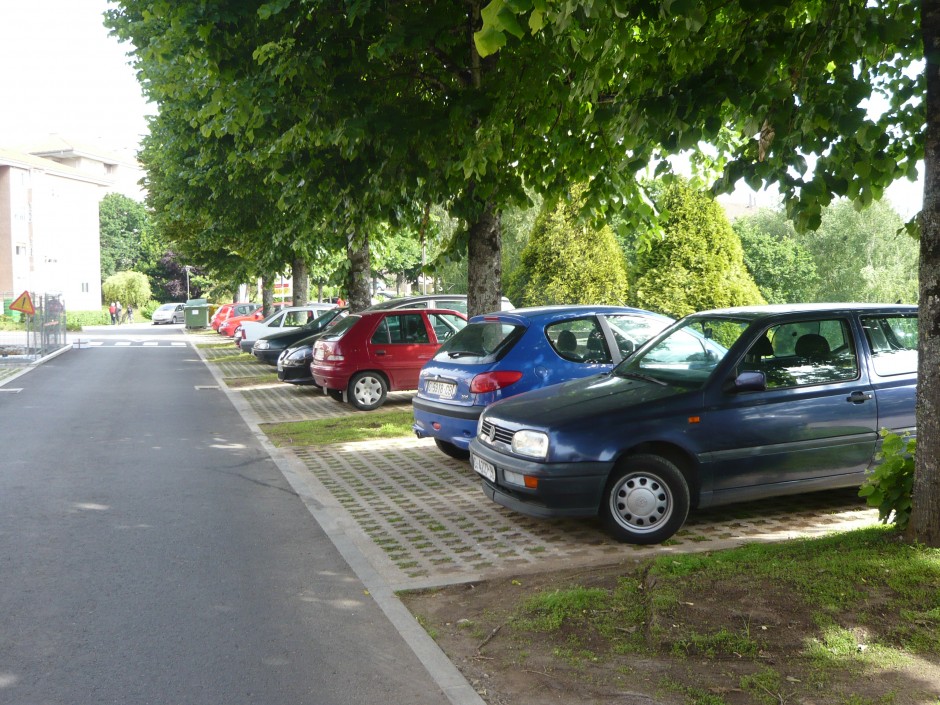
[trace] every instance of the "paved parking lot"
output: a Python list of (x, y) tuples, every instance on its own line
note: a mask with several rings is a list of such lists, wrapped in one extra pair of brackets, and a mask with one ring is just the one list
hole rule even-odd
[[(400, 589), (435, 586), (510, 574), (614, 563), (666, 551), (681, 552), (711, 550), (754, 541), (776, 541), (876, 523), (877, 511), (864, 505), (853, 490), (819, 493), (733, 506), (693, 513), (681, 531), (664, 545), (643, 547), (613, 542), (594, 520), (539, 520), (521, 516), (495, 505), (483, 495), (476, 476), (467, 463), (453, 460), (438, 451), (432, 441), (409, 438), (288, 449), (307, 469), (319, 502), (328, 510), (391, 588)], [(233, 345), (214, 347), (221, 337), (213, 333), (190, 333), (203, 356), (232, 393), (240, 396), (263, 424), (363, 413), (329, 398), (316, 389), (278, 383), (271, 367), (240, 357)], [(386, 406), (410, 408), (411, 393), (392, 393)]]

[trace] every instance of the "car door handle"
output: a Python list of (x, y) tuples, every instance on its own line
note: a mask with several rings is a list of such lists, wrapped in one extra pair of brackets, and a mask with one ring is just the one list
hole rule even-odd
[(382, 356), (386, 355), (386, 351), (383, 349), (379, 349), (375, 351), (375, 354), (378, 355)]
[(846, 399), (846, 401), (856, 404), (861, 404), (868, 400), (873, 399), (873, 394), (870, 392), (855, 391), (849, 395)]

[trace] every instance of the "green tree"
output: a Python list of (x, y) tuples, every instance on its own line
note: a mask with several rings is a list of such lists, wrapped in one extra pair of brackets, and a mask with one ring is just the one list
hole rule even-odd
[(602, 304), (619, 304), (625, 301), (627, 294), (627, 276), (622, 252), (610, 227), (605, 226), (598, 229), (580, 217), (583, 206), (584, 188), (573, 188), (569, 198), (563, 198), (554, 203), (546, 202), (535, 222), (527, 243), (522, 251), (519, 266), (514, 272), (507, 291), (508, 297), (518, 306), (585, 303)]
[(104, 281), (102, 285), (102, 293), (106, 301), (119, 301), (125, 309), (129, 306), (139, 310), (151, 299), (151, 290), (147, 276), (139, 272), (129, 271), (122, 271), (114, 274)]
[(112, 193), (105, 196), (99, 204), (100, 245), (101, 253), (101, 275), (103, 281), (118, 271), (136, 269), (139, 262), (144, 255), (142, 242), (149, 234), (151, 219), (144, 204), (117, 193)]
[(745, 267), (741, 245), (719, 205), (710, 196), (694, 189), (681, 179), (654, 189), (654, 202), (664, 214), (662, 238), (651, 242), (649, 249), (638, 253), (636, 268), (639, 275), (632, 285), (632, 301), (635, 305), (676, 317), (705, 309), (765, 303), (759, 290)]
[(817, 230), (799, 235), (800, 244), (813, 256), (818, 274), (817, 288), (814, 293), (816, 301), (904, 302), (914, 304), (917, 300), (918, 281), (917, 276), (918, 242), (903, 231), (901, 218), (886, 201), (878, 201), (860, 212), (848, 201), (841, 201), (823, 210), (821, 226)]
[(737, 218), (731, 225), (741, 242), (745, 266), (768, 303), (793, 303), (813, 301), (818, 289), (818, 276), (815, 262), (805, 246), (798, 240), (792, 226), (782, 211), (763, 209), (757, 213)]

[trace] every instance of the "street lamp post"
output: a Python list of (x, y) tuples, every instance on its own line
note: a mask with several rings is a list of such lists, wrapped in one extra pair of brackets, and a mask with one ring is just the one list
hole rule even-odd
[(184, 269), (186, 273), (186, 300), (189, 301), (190, 297), (190, 265), (184, 265)]

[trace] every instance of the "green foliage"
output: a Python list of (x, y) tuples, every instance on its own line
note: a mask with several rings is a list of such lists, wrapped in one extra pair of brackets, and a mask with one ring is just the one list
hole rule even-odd
[(129, 305), (138, 310), (150, 300), (152, 294), (147, 276), (139, 272), (126, 271), (117, 273), (108, 278), (102, 285), (102, 293), (107, 302), (114, 301), (120, 302), (125, 310)]
[(599, 229), (581, 218), (584, 188), (572, 189), (571, 197), (552, 204), (547, 202), (535, 221), (529, 240), (522, 252), (519, 266), (514, 271), (506, 288), (507, 296), (518, 306), (585, 303), (606, 304), (623, 303), (627, 294), (627, 276), (623, 255), (611, 228), (607, 225)]
[[(659, 176), (674, 169), (661, 155), (693, 151), (693, 164), (706, 176), (721, 172), (715, 190), (730, 193), (742, 179), (754, 189), (773, 183), (779, 185), (788, 214), (800, 231), (819, 228), (823, 209), (836, 197), (845, 196), (865, 206), (880, 198), (886, 188), (898, 178), (915, 178), (917, 161), (924, 157), (925, 85), (919, 3), (903, 0), (821, 3), (814, 0), (760, 3), (750, 0), (644, 3), (579, 0), (490, 0), (483, 13), (483, 26), (475, 36), (481, 54), (497, 51), (501, 61), (545, 45), (567, 47), (570, 62), (566, 76), (572, 101), (578, 101), (593, 124), (602, 123), (627, 151), (630, 166), (655, 167)], [(606, 191), (606, 179), (593, 182), (595, 190), (629, 197), (626, 191)], [(877, 113), (864, 109), (869, 99), (885, 108)], [(542, 66), (542, 77), (554, 67)], [(530, 21), (530, 31), (517, 31)]]
[(105, 196), (99, 204), (100, 245), (101, 249), (101, 274), (103, 281), (118, 271), (135, 269), (144, 255), (143, 243), (149, 232), (151, 225), (151, 218), (144, 205), (132, 199), (117, 193), (112, 193)]
[(744, 255), (744, 263), (767, 302), (772, 304), (781, 303), (795, 303), (812, 301), (818, 287), (816, 265), (806, 246), (797, 240), (795, 232), (783, 213), (764, 209), (756, 214), (738, 218), (732, 224), (733, 229), (740, 239)]
[(706, 309), (764, 303), (759, 290), (745, 267), (741, 245), (719, 205), (710, 197), (680, 179), (666, 185), (656, 185), (654, 198), (657, 206), (663, 213), (663, 238), (651, 242), (649, 249), (637, 253), (634, 267), (637, 273), (632, 286), (632, 303), (640, 307), (664, 313), (678, 318), (692, 312)]
[(877, 201), (860, 211), (850, 203), (843, 200), (823, 210), (820, 227), (814, 232), (807, 232), (798, 236), (803, 245), (813, 256), (818, 274), (818, 285), (813, 301), (895, 302), (914, 303), (918, 298), (918, 242), (903, 231), (901, 218), (886, 201)]
[(100, 310), (86, 311), (67, 311), (67, 330), (74, 331), (80, 330), (85, 326), (107, 325), (111, 323), (110, 315), (106, 307)]
[(880, 456), (881, 461), (862, 485), (858, 495), (866, 499), (868, 505), (878, 509), (880, 522), (884, 523), (893, 522), (899, 530), (904, 531), (909, 523), (912, 507), (912, 493), (914, 477), (914, 460), (916, 448), (916, 438), (909, 436), (902, 436), (885, 430), (881, 433), (883, 440)]

